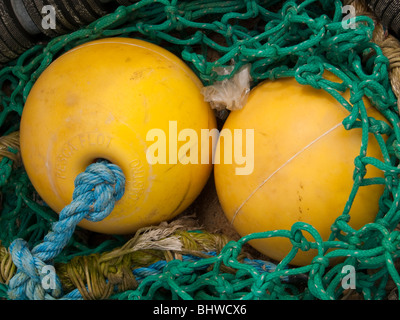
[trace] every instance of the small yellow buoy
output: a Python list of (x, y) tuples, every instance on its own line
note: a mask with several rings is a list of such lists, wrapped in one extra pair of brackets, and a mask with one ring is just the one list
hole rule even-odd
[[(331, 225), (343, 211), (353, 185), (354, 158), (360, 153), (361, 139), (361, 129), (344, 130), (342, 122), (349, 113), (338, 101), (325, 91), (302, 85), (292, 78), (273, 81), (266, 81), (260, 84), (251, 91), (247, 104), (241, 110), (233, 111), (229, 116), (222, 130), (242, 130), (242, 150), (238, 150), (238, 155), (251, 150), (244, 138), (246, 129), (254, 131), (254, 157), (253, 170), (247, 174), (237, 174), (237, 169), (244, 166), (234, 161), (230, 164), (223, 160), (224, 139), (220, 139), (217, 146), (219, 159), (215, 161), (214, 171), (217, 193), (224, 212), (236, 230), (243, 236), (251, 233), (283, 229), (290, 230), (292, 225), (298, 221), (306, 222), (315, 227), (325, 241), (329, 238)], [(383, 186), (371, 185), (360, 188), (350, 211), (351, 219), (349, 223), (355, 230), (373, 221), (378, 210), (378, 202), (383, 190)], [(267, 239), (253, 240), (249, 243), (263, 254), (280, 261), (292, 249), (292, 243), (285, 237), (276, 237)], [(315, 249), (304, 252), (299, 252), (292, 263), (296, 265), (307, 265), (317, 253)], [(375, 137), (370, 133), (367, 155), (382, 160), (382, 155)], [(366, 177), (382, 177), (383, 173), (374, 167), (368, 165)], [(380, 119), (384, 118), (366, 102), (370, 116)], [(347, 91), (343, 96), (348, 100), (349, 96)], [(309, 234), (304, 233), (307, 239), (312, 240)], [(238, 147), (236, 140), (233, 148)], [(246, 155), (249, 162), (251, 155)]]
[[(206, 183), (212, 168), (212, 161), (182, 161), (181, 147), (188, 143), (179, 133), (183, 130), (189, 129), (200, 137), (202, 129), (215, 129), (216, 122), (212, 111), (201, 95), (202, 83), (187, 65), (174, 55), (159, 46), (138, 40), (125, 38), (108, 38), (90, 42), (75, 48), (59, 57), (43, 72), (30, 91), (23, 111), (20, 130), (21, 140), (21, 154), (28, 175), (38, 193), (49, 206), (58, 212), (71, 202), (75, 178), (91, 163), (100, 158), (108, 160), (121, 168), (126, 178), (125, 194), (109, 217), (99, 222), (82, 221), (80, 226), (100, 233), (121, 234), (133, 232), (142, 227), (170, 219), (184, 210), (198, 195)], [(204, 150), (210, 146), (198, 144), (198, 159)], [(155, 149), (155, 142), (161, 146), (163, 141), (166, 146)]]

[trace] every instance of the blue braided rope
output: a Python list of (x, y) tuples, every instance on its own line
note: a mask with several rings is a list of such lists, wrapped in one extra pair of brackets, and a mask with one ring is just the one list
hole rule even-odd
[[(15, 239), (9, 248), (12, 259), (17, 268), (17, 272), (9, 282), (8, 297), (13, 300), (50, 300), (62, 298), (62, 285), (56, 275), (55, 284), (51, 289), (45, 289), (42, 282), (46, 274), (42, 272), (44, 267), (51, 264), (52, 260), (59, 254), (68, 243), (78, 223), (85, 219), (96, 222), (102, 220), (108, 216), (114, 208), (115, 202), (122, 198), (125, 188), (125, 177), (119, 166), (103, 161), (89, 165), (85, 171), (76, 177), (72, 202), (60, 212), (59, 221), (53, 224), (50, 232), (45, 236), (44, 240), (30, 251), (26, 242), (22, 239)], [(68, 299), (74, 295), (70, 293), (64, 298)]]

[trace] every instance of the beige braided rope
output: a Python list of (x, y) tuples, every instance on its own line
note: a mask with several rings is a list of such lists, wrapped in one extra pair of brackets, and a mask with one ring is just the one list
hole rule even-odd
[[(21, 164), (21, 159), (19, 150), (20, 148), (19, 132), (18, 131), (11, 133), (11, 134), (0, 137), (0, 160), (4, 157), (6, 157), (13, 161), (15, 165), (17, 165)], [(14, 151), (18, 151), (16, 153), (12, 152)]]

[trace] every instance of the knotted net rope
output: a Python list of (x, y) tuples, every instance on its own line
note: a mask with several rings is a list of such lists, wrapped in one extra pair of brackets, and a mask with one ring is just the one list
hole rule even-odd
[[(0, 136), (6, 136), (18, 130), (24, 103), (33, 84), (46, 67), (62, 53), (80, 44), (96, 39), (113, 36), (128, 36), (142, 39), (161, 45), (182, 58), (196, 73), (206, 86), (230, 77), (244, 65), (249, 64), (254, 85), (263, 80), (293, 77), (301, 84), (327, 91), (339, 101), (350, 113), (343, 121), (345, 130), (362, 129), (362, 138), (359, 155), (354, 160), (354, 184), (343, 212), (338, 213), (329, 240), (323, 241), (314, 226), (301, 222), (295, 223), (290, 230), (271, 230), (246, 236), (237, 241), (229, 241), (218, 251), (207, 251), (207, 247), (202, 247), (203, 255), (182, 254), (168, 259), (154, 259), (149, 272), (136, 283), (127, 270), (132, 271), (132, 256), (119, 252), (126, 242), (126, 238), (115, 236), (92, 242), (78, 229), (70, 235), (61, 252), (50, 258), (55, 266), (59, 266), (60, 279), (69, 274), (64, 294), (71, 299), (93, 298), (84, 291), (92, 292), (88, 278), (103, 273), (101, 261), (118, 260), (120, 264), (112, 266), (117, 274), (129, 273), (128, 283), (119, 280), (118, 290), (94, 298), (133, 299), (341, 299), (346, 292), (341, 283), (343, 266), (353, 266), (357, 285), (355, 290), (365, 299), (383, 299), (387, 297), (386, 286), (390, 280), (400, 287), (400, 277), (395, 265), (400, 253), (399, 212), (400, 188), (399, 181), (400, 135), (397, 101), (389, 79), (390, 63), (379, 45), (371, 41), (374, 29), (373, 20), (366, 16), (357, 16), (351, 21), (343, 21), (342, 2), (338, 0), (277, 1), (271, 0), (193, 1), (141, 0), (130, 6), (121, 6), (114, 12), (73, 33), (58, 37), (29, 49), (16, 60), (0, 70), (1, 93)], [(0, 237), (2, 244), (0, 251), (0, 295), (9, 299), (10, 285), (24, 267), (15, 262), (8, 248), (18, 238), (24, 239), (24, 248), (34, 248), (42, 243), (58, 216), (43, 203), (31, 185), (25, 171), (15, 156), (19, 150), (10, 144), (6, 149), (11, 156), (3, 156), (0, 165), (0, 184), (2, 199), (0, 222)], [(273, 268), (267, 268), (257, 261), (242, 259), (243, 246), (253, 238), (284, 237), (289, 238), (294, 248)], [(349, 226), (351, 205), (360, 187), (378, 183), (384, 186), (375, 221), (356, 230)], [(292, 267), (290, 262), (298, 251), (317, 248), (318, 254), (308, 266)], [(373, 134), (380, 146), (383, 161), (366, 156), (369, 134)], [(368, 117), (363, 99), (365, 95), (388, 121), (383, 121)], [(369, 166), (375, 166), (384, 173), (384, 178), (364, 178)], [(323, 71), (329, 71), (341, 79), (340, 84), (323, 78)], [(307, 280), (301, 287), (290, 281), (290, 277), (304, 275)], [(228, 75), (218, 75), (215, 68), (232, 66), (234, 71)], [(71, 287), (71, 281), (82, 282), (82, 273), (86, 273), (86, 283), (82, 283), (76, 292)], [(78, 260), (85, 261), (85, 271), (70, 267)], [(22, 298), (37, 298), (36, 291), (20, 292)], [(329, 261), (339, 256), (343, 261), (331, 267)], [(41, 298), (57, 298), (59, 293), (45, 293)], [(351, 92), (349, 102), (340, 95), (346, 90)], [(115, 250), (121, 254), (110, 260), (105, 259)], [(307, 240), (304, 234), (309, 234), (312, 240)], [(102, 285), (107, 287), (111, 277)], [(157, 270), (155, 263), (162, 261)]]

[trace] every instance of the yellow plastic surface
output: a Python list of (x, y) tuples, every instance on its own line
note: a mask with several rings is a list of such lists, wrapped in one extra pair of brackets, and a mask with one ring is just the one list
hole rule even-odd
[[(349, 114), (347, 110), (325, 91), (298, 84), (294, 78), (274, 81), (265, 81), (252, 90), (247, 103), (243, 109), (231, 112), (223, 129), (254, 129), (254, 171), (248, 175), (235, 175), (235, 169), (244, 165), (226, 164), (221, 157), (220, 164), (215, 164), (214, 173), (217, 192), (222, 207), (228, 219), (242, 236), (256, 232), (284, 229), (289, 230), (296, 221), (308, 222), (317, 229), (325, 241), (329, 238), (331, 224), (343, 211), (353, 185), (354, 158), (360, 153), (361, 139), (361, 129), (345, 130), (342, 124), (343, 119)], [(351, 219), (349, 224), (356, 229), (373, 221), (378, 210), (378, 201), (384, 186), (367, 186), (360, 189), (350, 212)], [(250, 244), (260, 252), (279, 261), (293, 248), (291, 242), (286, 238), (280, 237), (250, 241)], [(292, 262), (295, 265), (307, 265), (316, 254), (316, 249), (299, 253)], [(378, 144), (374, 136), (370, 133), (367, 156), (383, 159)], [(382, 172), (368, 165), (366, 177), (383, 177)], [(365, 101), (369, 107), (369, 115), (379, 119), (384, 118)], [(224, 140), (220, 139), (218, 147), (223, 148)], [(304, 231), (306, 238), (312, 240), (309, 234)], [(347, 91), (343, 96), (348, 100), (349, 96)]]
[[(175, 130), (170, 134), (171, 123), (176, 125), (177, 132), (187, 128), (194, 129), (200, 138), (200, 130), (216, 127), (215, 117), (200, 92), (202, 84), (186, 64), (174, 55), (158, 46), (143, 41), (125, 38), (108, 38), (87, 43), (71, 50), (54, 61), (41, 75), (34, 85), (27, 99), (23, 112), (21, 124), (21, 153), (26, 170), (35, 188), (46, 203), (58, 213), (71, 202), (75, 177), (99, 157), (121, 166), (126, 178), (126, 192), (109, 217), (99, 222), (83, 221), (79, 226), (102, 233), (121, 234), (133, 232), (142, 227), (170, 219), (180, 213), (192, 203), (204, 186), (211, 172), (212, 164), (192, 163), (184, 164), (179, 161), (151, 164), (146, 157), (146, 151), (155, 142), (146, 138), (151, 129), (159, 129), (166, 134), (166, 142), (176, 143), (177, 150), (187, 142), (177, 140)], [(199, 160), (201, 156), (201, 148), (209, 148), (204, 145), (199, 147)], [(169, 155), (167, 146), (167, 160)]]

